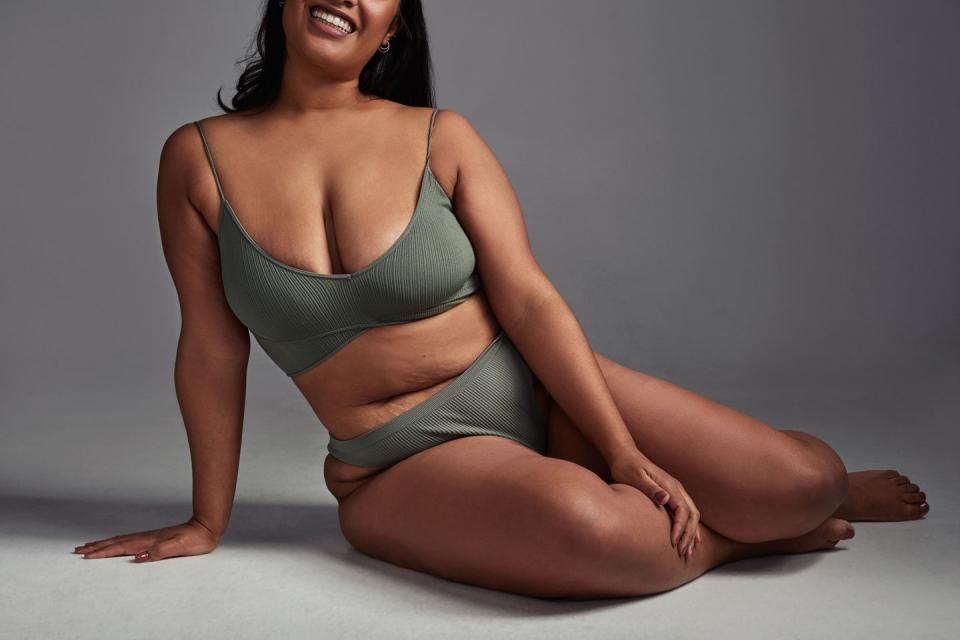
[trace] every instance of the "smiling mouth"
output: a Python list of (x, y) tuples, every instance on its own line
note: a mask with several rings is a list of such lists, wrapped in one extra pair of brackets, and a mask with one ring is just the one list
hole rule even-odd
[(336, 29), (345, 34), (350, 34), (356, 31), (355, 25), (349, 20), (330, 12), (320, 5), (314, 5), (309, 7), (309, 15), (315, 20), (322, 23), (326, 26)]

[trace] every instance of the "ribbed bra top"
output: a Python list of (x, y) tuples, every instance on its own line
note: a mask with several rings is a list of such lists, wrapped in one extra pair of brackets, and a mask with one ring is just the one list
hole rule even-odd
[(436, 315), (462, 302), (482, 288), (471, 243), (454, 213), (452, 204), (429, 167), (430, 147), (437, 108), (433, 109), (429, 123), (426, 158), (415, 207), (407, 226), (387, 251), (368, 265), (352, 273), (319, 274), (288, 265), (267, 254), (245, 230), (225, 195), (201, 123), (195, 121), (220, 197), (218, 240), (221, 276), (226, 299), (235, 316), (249, 329), (268, 356), (290, 377), (305, 372), (324, 361), (372, 327), (408, 322)]

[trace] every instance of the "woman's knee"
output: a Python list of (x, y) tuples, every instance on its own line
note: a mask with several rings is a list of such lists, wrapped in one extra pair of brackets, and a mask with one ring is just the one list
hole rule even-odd
[(833, 513), (845, 497), (847, 488), (847, 476), (845, 471), (824, 460), (823, 456), (811, 456), (808, 462), (791, 466), (782, 473), (769, 491), (763, 492), (768, 496), (763, 523), (754, 523), (748, 532), (739, 532), (731, 537), (742, 542), (757, 542), (766, 540), (798, 537), (815, 528)]
[(816, 456), (806, 472), (804, 485), (805, 497), (804, 503), (812, 511), (821, 519), (814, 524), (814, 527), (836, 510), (843, 501), (847, 494), (849, 481), (847, 472), (843, 463), (836, 454), (823, 453)]
[(814, 435), (804, 432), (789, 430), (785, 431), (802, 442), (803, 456), (799, 466), (801, 479), (798, 488), (802, 491), (801, 502), (819, 514), (824, 513), (828, 515), (836, 509), (846, 496), (848, 488), (848, 473), (844, 463), (840, 456), (828, 443)]

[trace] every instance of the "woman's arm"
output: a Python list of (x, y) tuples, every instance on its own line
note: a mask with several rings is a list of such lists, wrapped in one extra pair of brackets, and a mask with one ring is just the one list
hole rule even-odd
[(518, 199), (502, 167), (478, 133), (462, 115), (446, 110), (434, 125), (442, 134), (435, 136), (436, 159), (457, 163), (457, 178), (453, 196), (455, 210), (474, 247), (485, 293), (502, 327), (559, 406), (603, 456), (615, 482), (631, 485), (645, 493), (656, 505), (670, 507), (673, 519), (671, 542), (681, 552), (678, 542), (698, 538), (699, 512), (682, 484), (640, 452), (616, 405), (597, 360), (577, 319), (532, 255)]
[(184, 125), (170, 135), (161, 152), (157, 189), (157, 208), (162, 248), (179, 300), (181, 323), (174, 370), (175, 388), (188, 439), (192, 463), (193, 487), (193, 518), (219, 539), (229, 522), (236, 487), (244, 410), (246, 374), (250, 345), (249, 333), (231, 311), (225, 298), (220, 277), (217, 236), (198, 208), (202, 203), (207, 211), (217, 211), (214, 200), (217, 192), (203, 153), (198, 133), (193, 125)]
[(174, 369), (175, 390), (186, 429), (191, 456), (193, 487), (193, 512), (188, 521), (166, 527), (118, 535), (82, 544), (73, 550), (88, 559), (132, 555), (137, 563), (174, 557), (204, 554), (216, 548), (230, 518), (237, 479), (243, 417), (246, 371), (250, 347), (249, 334), (227, 306), (220, 280), (218, 248), (214, 231), (200, 211), (218, 211), (217, 191), (204, 156), (198, 132), (193, 124), (181, 126), (169, 136), (161, 151), (157, 187), (157, 209), (162, 248), (179, 300), (181, 324)]
[(486, 295), (499, 322), (538, 378), (576, 425), (609, 462), (626, 450), (635, 450), (636, 446), (617, 408), (592, 350), (577, 319), (532, 255), (519, 202), (508, 178), (492, 151), (465, 117), (456, 112), (445, 110), (437, 116), (436, 129), (444, 133), (435, 137), (436, 159), (455, 157), (458, 164), (454, 201), (455, 210), (474, 247)]

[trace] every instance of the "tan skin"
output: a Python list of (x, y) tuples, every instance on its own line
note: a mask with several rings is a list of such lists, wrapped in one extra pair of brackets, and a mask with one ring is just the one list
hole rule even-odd
[[(545, 456), (504, 437), (472, 435), (435, 446), (388, 467), (360, 467), (326, 456), (325, 483), (337, 501), (341, 528), (350, 545), (371, 556), (450, 579), (534, 596), (580, 598), (647, 594), (674, 588), (723, 563), (750, 556), (826, 549), (854, 535), (849, 521), (918, 519), (929, 509), (918, 486), (891, 469), (848, 473), (839, 456), (822, 440), (800, 431), (778, 430), (733, 409), (623, 365), (591, 349), (576, 318), (532, 256), (519, 202), (499, 162), (469, 121), (456, 111), (440, 110), (434, 128), (430, 165), (473, 244), (485, 289), (461, 304), (432, 318), (371, 329), (319, 365), (292, 379), (331, 435), (344, 440), (370, 430), (430, 397), (458, 377), (503, 328), (536, 375), (537, 400), (548, 416), (549, 448)], [(248, 232), (267, 253), (289, 265), (323, 274), (358, 271), (384, 253), (405, 228), (416, 201), (430, 111), (360, 94), (356, 77), (378, 46), (396, 34), (398, 0), (330, 2), (354, 20), (357, 32), (343, 39), (318, 32), (303, 0), (287, 0), (283, 15), (288, 51), (280, 97), (262, 114), (225, 114), (202, 121), (227, 197)], [(188, 521), (170, 527), (115, 536), (76, 547), (87, 559), (131, 555), (139, 562), (207, 553), (215, 549), (229, 522), (238, 470), (250, 336), (228, 307), (219, 278), (217, 239), (219, 196), (194, 125), (186, 123), (170, 135), (161, 154), (157, 191), (158, 217), (164, 252), (177, 292), (183, 318), (175, 368), (176, 390), (191, 447), (194, 513)]]

